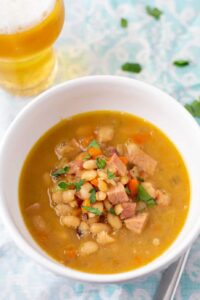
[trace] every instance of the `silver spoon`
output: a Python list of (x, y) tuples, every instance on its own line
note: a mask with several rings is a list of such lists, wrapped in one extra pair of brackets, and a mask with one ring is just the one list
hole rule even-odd
[(154, 297), (154, 300), (173, 300), (180, 280), (190, 252), (190, 247), (186, 252), (179, 260), (175, 262), (166, 269), (163, 273), (158, 287), (156, 293)]

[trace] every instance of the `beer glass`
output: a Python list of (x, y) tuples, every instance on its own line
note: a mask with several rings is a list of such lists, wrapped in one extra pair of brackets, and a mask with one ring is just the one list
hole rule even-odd
[(54, 77), (56, 62), (54, 51), (52, 46), (61, 31), (64, 21), (64, 5), (62, 0), (17, 0), (13, 1), (9, 0), (0, 0), (0, 86), (15, 94), (26, 95), (31, 95), (36, 94), (47, 88), (52, 82)]

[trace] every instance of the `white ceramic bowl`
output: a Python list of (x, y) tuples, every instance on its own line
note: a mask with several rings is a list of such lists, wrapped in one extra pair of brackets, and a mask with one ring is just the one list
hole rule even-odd
[[(67, 82), (51, 89), (42, 94), (24, 109), (13, 122), (3, 140), (0, 155), (0, 207), (2, 217), (13, 238), (19, 247), (31, 257), (45, 267), (61, 275), (67, 276), (74, 279), (93, 282), (116, 282), (123, 281), (135, 278), (165, 267), (181, 255), (197, 236), (200, 230), (200, 189), (199, 178), (200, 156), (200, 131), (197, 124), (186, 110), (171, 97), (156, 88), (145, 83), (130, 79), (120, 77), (104, 76), (94, 76), (77, 79)], [(41, 135), (63, 118), (66, 118), (79, 113), (94, 110), (112, 110), (128, 112), (149, 120), (163, 131), (174, 143), (180, 151), (185, 162), (189, 173), (191, 185), (191, 204), (188, 217), (185, 226), (178, 237), (168, 250), (159, 257), (150, 263), (138, 269), (131, 271), (117, 274), (107, 275), (99, 275), (80, 272), (61, 265), (46, 254), (36, 243), (31, 236), (24, 223), (20, 211), (18, 201), (18, 182), (21, 169), (24, 161), (29, 151)]]

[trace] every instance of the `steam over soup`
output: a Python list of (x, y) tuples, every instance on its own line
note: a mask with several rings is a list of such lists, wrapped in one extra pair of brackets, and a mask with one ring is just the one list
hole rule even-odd
[(160, 130), (145, 120), (125, 113), (106, 111), (100, 111), (81, 114), (62, 121), (42, 136), (30, 152), (24, 164), (19, 183), (19, 195), (22, 214), (25, 222), (31, 234), (35, 240), (48, 254), (61, 263), (72, 268), (87, 272), (104, 274), (122, 272), (143, 266), (159, 256), (171, 245), (184, 225), (189, 207), (190, 190), (188, 175), (183, 160), (175, 147)]

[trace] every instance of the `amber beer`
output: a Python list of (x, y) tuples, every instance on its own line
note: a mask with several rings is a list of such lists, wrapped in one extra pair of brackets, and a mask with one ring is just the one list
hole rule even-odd
[(14, 1), (8, 0), (0, 0), (0, 85), (4, 88), (17, 94), (33, 95), (44, 89), (52, 82), (55, 71), (55, 67), (56, 63), (55, 56), (52, 46), (59, 34), (62, 28), (64, 20), (64, 5), (62, 0), (18, 0)]

